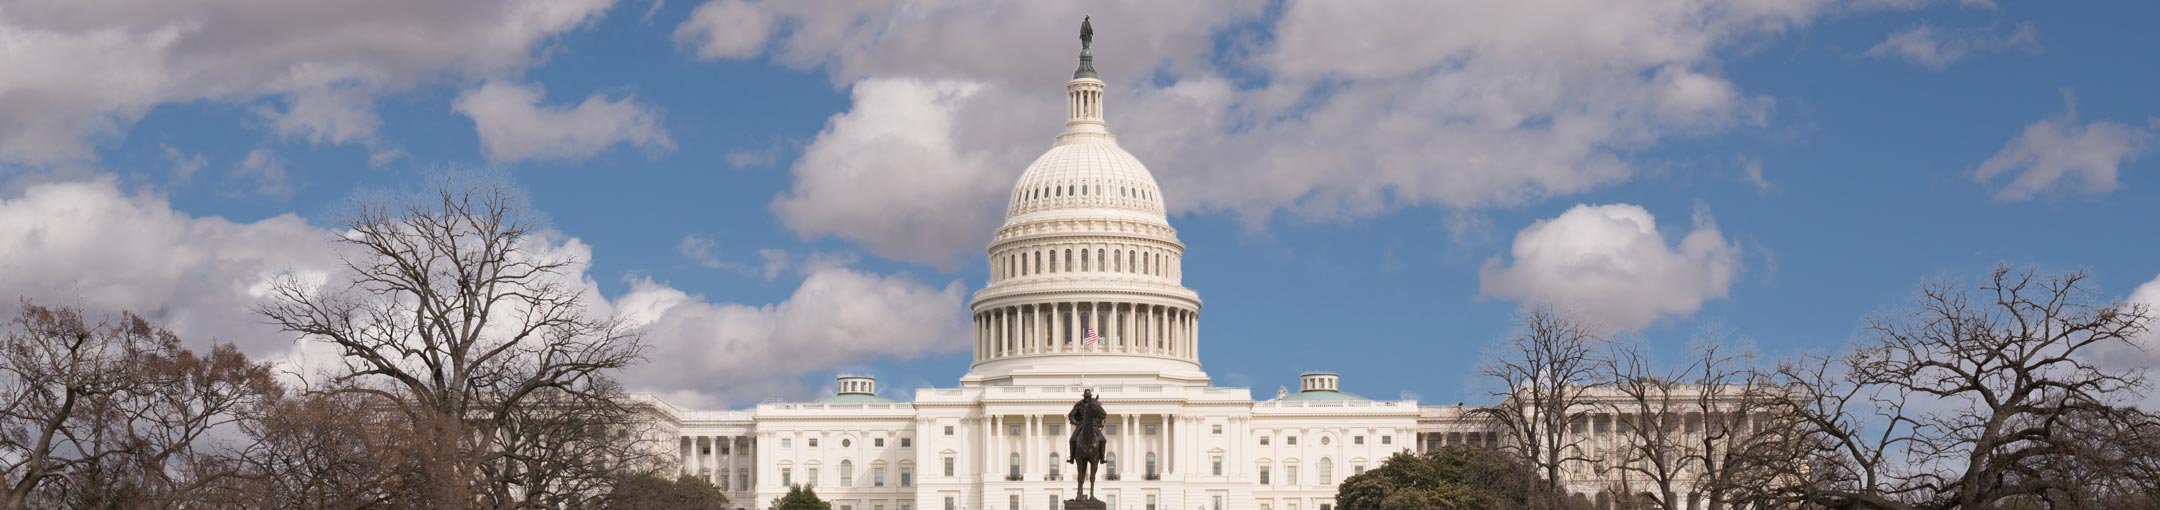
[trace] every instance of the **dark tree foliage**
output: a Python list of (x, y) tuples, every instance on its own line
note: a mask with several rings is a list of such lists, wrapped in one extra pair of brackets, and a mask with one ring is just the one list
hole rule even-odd
[(1494, 450), (1464, 446), (1453, 446), (1420, 454), (1399, 452), (1375, 469), (1344, 479), (1335, 501), (1339, 510), (1574, 510), (1582, 507), (1563, 493), (1546, 485), (1531, 466), (1513, 455)]
[(774, 500), (771, 507), (774, 510), (831, 510), (831, 504), (822, 500), (817, 496), (812, 488), (800, 485), (795, 485), (790, 487), (789, 493)]
[(726, 510), (728, 501), (720, 490), (704, 479), (692, 476), (684, 476), (671, 480), (653, 475), (643, 475), (624, 480), (616, 485), (605, 505), (606, 510)]

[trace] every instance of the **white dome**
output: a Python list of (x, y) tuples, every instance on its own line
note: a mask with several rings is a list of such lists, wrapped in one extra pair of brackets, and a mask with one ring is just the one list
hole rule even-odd
[(1141, 212), (1156, 218), (1163, 217), (1165, 210), (1159, 188), (1146, 166), (1111, 140), (1096, 138), (1082, 138), (1061, 142), (1034, 161), (1019, 179), (1011, 196), (1008, 218), (1046, 211), (1073, 209), (1114, 209)]

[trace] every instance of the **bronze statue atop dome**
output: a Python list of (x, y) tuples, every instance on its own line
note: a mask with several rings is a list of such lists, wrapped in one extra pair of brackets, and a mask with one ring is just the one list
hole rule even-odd
[(1084, 16), (1083, 22), (1081, 27), (1080, 38), (1083, 45), (1083, 50), (1090, 49), (1094, 32), (1091, 26), (1090, 20), (1091, 16)]

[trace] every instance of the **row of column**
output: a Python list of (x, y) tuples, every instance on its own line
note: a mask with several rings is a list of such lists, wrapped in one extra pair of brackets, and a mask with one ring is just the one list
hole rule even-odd
[(747, 492), (753, 490), (756, 478), (754, 474), (756, 464), (754, 442), (751, 438), (736, 436), (685, 436), (680, 457), (681, 474), (700, 477), (729, 492)]
[[(1048, 434), (1048, 425), (1064, 423), (1064, 417), (1053, 415), (992, 415), (982, 419), (987, 436), (980, 460), (983, 480), (1004, 481), (1010, 473), (1011, 454), (1020, 453), (1022, 475), (1025, 480), (1040, 481), (1049, 473), (1051, 452), (1068, 456), (1070, 428), (1060, 427), (1060, 434)], [(1147, 454), (1154, 451), (1157, 456), (1157, 474), (1167, 475), (1176, 474), (1186, 456), (1180, 449), (1195, 443), (1180, 435), (1190, 428), (1181, 424), (1192, 420), (1184, 416), (1164, 415), (1111, 415), (1107, 424), (1118, 426), (1117, 434), (1108, 438), (1109, 452), (1115, 455), (1116, 472), (1122, 480), (1142, 480), (1147, 472)], [(1161, 426), (1159, 443), (1150, 440), (1143, 427), (1151, 424)], [(1022, 428), (1016, 449), (1008, 429), (1016, 424)], [(1063, 477), (1077, 476), (1070, 467), (1061, 464), (1058, 468)], [(1109, 475), (1107, 468), (1101, 475)]]
[[(976, 361), (1026, 354), (1069, 352), (1127, 353), (1151, 354), (1197, 359), (1197, 313), (1189, 310), (1170, 306), (1107, 302), (1025, 304), (980, 311), (975, 314), (976, 338)], [(1088, 328), (1094, 328), (1104, 339), (1092, 347), (1084, 343)]]

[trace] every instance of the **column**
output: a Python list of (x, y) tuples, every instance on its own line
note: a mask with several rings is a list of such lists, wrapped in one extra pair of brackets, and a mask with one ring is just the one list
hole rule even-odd
[(1199, 359), (1198, 352), (1198, 330), (1197, 311), (1195, 311), (1193, 315), (1193, 319), (1190, 327), (1193, 340), (1191, 354), (1193, 359), (1197, 361)]
[(1056, 352), (1062, 342), (1063, 333), (1062, 328), (1070, 324), (1069, 320), (1064, 317), (1064, 308), (1061, 303), (1051, 303), (1050, 326), (1051, 332), (1044, 346), (1044, 352)]
[(1177, 415), (1163, 415), (1163, 472), (1166, 477), (1179, 474), (1177, 448), (1179, 442), (1175, 432), (1180, 428), (1176, 426)]

